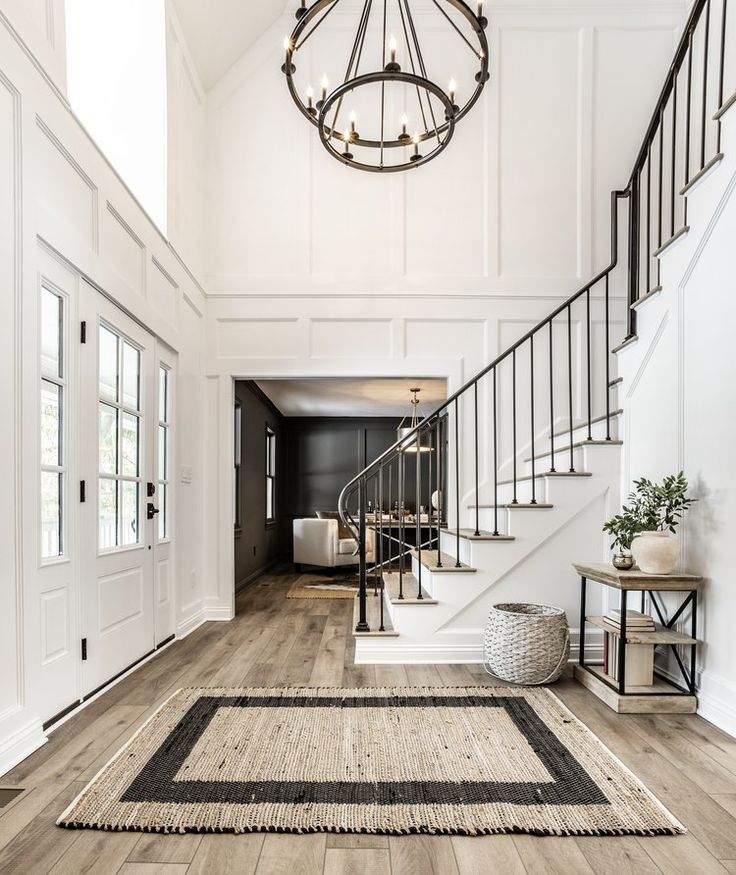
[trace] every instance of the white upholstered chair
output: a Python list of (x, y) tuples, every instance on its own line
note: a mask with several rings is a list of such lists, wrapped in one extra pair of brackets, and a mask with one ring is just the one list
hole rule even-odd
[[(293, 560), (296, 566), (308, 565), (331, 568), (357, 565), (360, 559), (356, 553), (357, 543), (354, 538), (340, 538), (338, 521), (334, 519), (305, 518), (294, 520), (293, 527)], [(375, 532), (371, 529), (366, 529), (366, 561), (373, 563), (375, 552)]]

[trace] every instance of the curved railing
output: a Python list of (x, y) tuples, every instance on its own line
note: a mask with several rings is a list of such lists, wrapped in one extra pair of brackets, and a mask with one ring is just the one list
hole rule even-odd
[[(460, 566), (461, 500), (469, 501), (470, 534), (480, 535), (480, 508), (489, 509), (493, 535), (499, 535), (499, 485), (511, 488), (511, 505), (518, 504), (519, 481), (530, 481), (530, 504), (537, 504), (536, 481), (540, 457), (549, 458), (552, 473), (562, 453), (569, 472), (575, 472), (574, 431), (582, 429), (590, 441), (593, 423), (604, 422), (605, 439), (610, 441), (612, 416), (611, 331), (625, 325), (625, 343), (636, 335), (636, 305), (644, 297), (659, 290), (659, 255), (687, 230), (687, 193), (720, 158), (722, 115), (736, 100), (736, 94), (724, 101), (726, 48), (736, 46), (736, 26), (732, 40), (726, 0), (695, 0), (626, 188), (611, 194), (611, 255), (609, 264), (379, 456), (345, 486), (339, 498), (340, 517), (355, 533), (360, 561), (359, 618), (355, 631), (369, 631), (367, 617), (368, 577), (372, 576), (375, 594), (380, 594), (379, 629), (384, 629), (384, 571), (397, 568), (399, 600), (404, 598), (407, 556), (415, 549), (420, 570), (423, 550), (436, 551), (435, 566), (442, 567), (441, 531), (455, 538), (455, 563)], [(628, 201), (625, 259), (619, 253), (619, 200)], [(373, 527), (376, 547), (370, 568), (366, 560), (366, 527)], [(530, 476), (519, 477), (519, 454), (527, 448)], [(623, 261), (619, 295), (611, 294)], [(421, 579), (412, 598), (423, 599)], [(569, 443), (561, 450), (555, 439), (561, 437)], [(406, 482), (415, 480), (409, 495)], [(432, 508), (432, 496), (436, 497), (436, 515)], [(426, 519), (420, 512), (426, 501)]]

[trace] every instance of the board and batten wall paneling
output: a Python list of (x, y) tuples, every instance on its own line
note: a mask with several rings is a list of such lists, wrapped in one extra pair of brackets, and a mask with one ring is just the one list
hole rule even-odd
[[(294, 108), (280, 72), (282, 35), (294, 21), (287, 12), (208, 93), (207, 191), (205, 196), (207, 288), (211, 295), (338, 293), (357, 297), (379, 291), (419, 294), (567, 295), (608, 262), (607, 231), (611, 189), (623, 187), (670, 59), (674, 37), (683, 20), (684, 4), (649, 0), (620, 8), (608, 3), (501, 4), (490, 11), (491, 79), (475, 109), (459, 124), (452, 144), (439, 159), (416, 171), (379, 178), (343, 167), (327, 154), (314, 130)], [(351, 31), (348, 7), (330, 16), (317, 43), (310, 41), (300, 55), (299, 70), (316, 87), (324, 71), (335, 82), (342, 72), (332, 68), (337, 48)], [(467, 46), (450, 38), (428, 12), (425, 42), (441, 83), (452, 74)], [(386, 124), (398, 123), (402, 107), (390, 99)]]

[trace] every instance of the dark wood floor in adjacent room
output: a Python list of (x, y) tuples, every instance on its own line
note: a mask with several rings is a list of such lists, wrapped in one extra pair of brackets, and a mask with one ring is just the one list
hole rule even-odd
[(474, 875), (528, 873), (681, 873), (685, 875), (736, 872), (736, 741), (696, 716), (618, 716), (570, 679), (553, 688), (567, 704), (690, 830), (685, 836), (648, 838), (540, 838), (527, 836), (461, 837), (409, 836), (405, 837), (245, 835), (168, 836), (60, 830), (53, 825), (60, 812), (157, 707), (178, 688), (188, 686), (260, 686), (293, 685), (346, 686), (488, 684), (488, 679), (480, 666), (353, 666), (352, 602), (333, 600), (288, 600), (284, 597), (296, 577), (289, 573), (266, 575), (237, 596), (237, 619), (231, 623), (208, 623), (143, 666), (53, 733), (48, 744), (0, 780), (0, 787), (24, 787), (24, 792), (0, 811), (0, 873), (103, 873), (107, 875), (180, 875), (338, 873), (382, 875)]

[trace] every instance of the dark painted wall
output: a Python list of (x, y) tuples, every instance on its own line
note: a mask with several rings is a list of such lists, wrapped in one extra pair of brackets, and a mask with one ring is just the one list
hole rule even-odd
[(236, 588), (249, 582), (281, 558), (284, 554), (284, 478), (277, 475), (276, 523), (267, 524), (265, 503), (266, 427), (270, 427), (276, 435), (277, 463), (277, 474), (285, 470), (286, 448), (285, 420), (278, 411), (258, 389), (254, 384), (237, 380), (235, 384), (235, 398), (240, 402), (242, 414), (240, 489), (240, 529), (235, 531), (235, 576)]
[[(235, 385), (235, 395), (242, 408), (241, 506), (241, 530), (235, 533), (235, 585), (245, 585), (277, 561), (290, 558), (292, 549), (292, 523), (295, 518), (315, 516), (316, 512), (337, 510), (340, 491), (361, 470), (395, 442), (400, 418), (284, 418), (254, 383), (239, 381)], [(275, 431), (277, 444), (277, 484), (276, 523), (267, 526), (265, 518), (265, 431), (267, 424)], [(407, 455), (405, 505), (413, 512), (415, 505), (415, 456)], [(392, 496), (388, 495), (389, 477), (386, 471), (384, 483), (384, 506), (387, 511), (398, 498), (395, 462), (391, 474)], [(429, 506), (428, 457), (421, 454), (423, 491), (420, 503)], [(374, 500), (373, 491), (367, 498)]]

